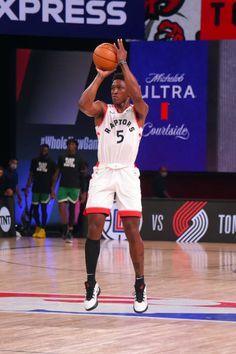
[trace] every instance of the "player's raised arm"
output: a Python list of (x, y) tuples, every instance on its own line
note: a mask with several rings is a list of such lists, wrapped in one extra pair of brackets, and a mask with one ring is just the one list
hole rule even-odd
[(106, 77), (112, 73), (110, 72), (104, 71), (97, 69), (97, 74), (93, 81), (82, 94), (79, 100), (79, 108), (82, 112), (91, 117), (99, 118), (99, 117), (103, 116), (105, 108), (105, 103), (101, 101), (95, 101), (97, 93), (98, 90), (101, 84)]
[(114, 44), (116, 48), (117, 52), (117, 59), (118, 63), (120, 66), (123, 73), (127, 89), (130, 96), (133, 102), (135, 110), (137, 114), (137, 118), (144, 124), (144, 122), (148, 112), (148, 106), (144, 100), (143, 100), (141, 91), (138, 83), (135, 77), (130, 70), (128, 65), (127, 62), (127, 52), (124, 47), (122, 39), (118, 39), (116, 44)]

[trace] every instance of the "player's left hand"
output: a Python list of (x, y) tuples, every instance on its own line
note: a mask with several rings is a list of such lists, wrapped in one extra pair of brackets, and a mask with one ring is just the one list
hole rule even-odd
[(117, 41), (117, 45), (115, 42), (114, 45), (117, 51), (117, 59), (118, 63), (121, 61), (125, 60), (126, 62), (127, 56), (127, 52), (124, 47), (123, 42), (123, 40), (122, 39), (118, 39)]

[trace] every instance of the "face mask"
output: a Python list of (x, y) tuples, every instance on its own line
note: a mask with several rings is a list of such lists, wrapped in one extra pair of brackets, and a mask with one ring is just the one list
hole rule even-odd
[(159, 174), (163, 177), (165, 177), (169, 174), (166, 172), (162, 172)]
[(13, 170), (17, 169), (17, 164), (10, 164), (10, 168)]

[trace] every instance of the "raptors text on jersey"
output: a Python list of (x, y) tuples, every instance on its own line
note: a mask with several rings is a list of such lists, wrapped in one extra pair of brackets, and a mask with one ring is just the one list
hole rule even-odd
[(133, 106), (131, 105), (122, 112), (118, 113), (114, 105), (108, 104), (106, 110), (105, 114), (101, 124), (96, 126), (96, 131), (98, 139), (98, 161), (102, 164), (117, 164), (125, 166), (129, 166), (134, 165), (137, 156), (139, 145), (142, 135), (143, 128), (139, 126)]

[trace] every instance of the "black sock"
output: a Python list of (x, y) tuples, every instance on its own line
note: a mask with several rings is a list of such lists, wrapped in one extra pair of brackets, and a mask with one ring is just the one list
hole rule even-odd
[(39, 209), (39, 205), (33, 205), (33, 216), (35, 220), (36, 224), (36, 226), (39, 226), (40, 228), (41, 222), (40, 224)]
[(96, 281), (95, 278), (96, 268), (99, 255), (100, 251), (100, 240), (92, 240), (87, 238), (86, 240), (85, 247), (86, 271), (87, 269), (87, 281), (90, 283), (94, 285)]
[(69, 227), (72, 227), (73, 228), (75, 216), (75, 204), (70, 202), (69, 203)]
[(47, 221), (47, 204), (43, 204), (45, 203), (41, 204), (42, 220), (42, 228), (43, 228), (45, 229)]
[(135, 286), (138, 286), (139, 287), (145, 284), (144, 280), (144, 276), (139, 276), (141, 277), (136, 277), (135, 282)]
[(63, 224), (62, 227), (62, 235), (66, 235), (67, 231), (67, 224)]
[(95, 274), (87, 274), (87, 282), (93, 286), (96, 284)]

